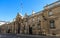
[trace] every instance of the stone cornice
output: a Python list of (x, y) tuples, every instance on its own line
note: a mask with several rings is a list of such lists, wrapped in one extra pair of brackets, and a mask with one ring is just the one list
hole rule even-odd
[(60, 5), (60, 1), (57, 1), (44, 7), (45, 9), (49, 9), (54, 7)]

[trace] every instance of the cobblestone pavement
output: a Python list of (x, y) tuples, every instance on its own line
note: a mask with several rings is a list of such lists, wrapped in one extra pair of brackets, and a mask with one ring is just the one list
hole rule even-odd
[(60, 35), (59, 37), (53, 36), (47, 36), (35, 35), (29, 35), (17, 34), (0, 34), (0, 38), (60, 38)]

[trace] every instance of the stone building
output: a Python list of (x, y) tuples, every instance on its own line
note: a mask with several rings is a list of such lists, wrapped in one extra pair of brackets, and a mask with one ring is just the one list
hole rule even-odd
[(1, 33), (10, 33), (23, 34), (27, 34), (40, 35), (44, 34), (45, 35), (60, 35), (60, 1), (57, 1), (44, 7), (44, 10), (40, 11), (36, 13), (35, 14), (32, 10), (32, 15), (27, 15), (26, 13), (24, 17), (23, 17), (18, 13), (16, 17), (13, 22), (11, 22), (7, 24), (5, 24), (0, 27), (1, 31)]

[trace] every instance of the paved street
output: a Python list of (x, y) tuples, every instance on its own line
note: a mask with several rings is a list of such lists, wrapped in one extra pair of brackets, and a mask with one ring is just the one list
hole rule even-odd
[(0, 38), (17, 38), (16, 35), (17, 34), (0, 34)]
[(13, 34), (0, 34), (0, 38), (60, 38), (60, 37), (52, 36), (46, 36), (34, 35), (23, 35), (19, 34), (21, 35)]

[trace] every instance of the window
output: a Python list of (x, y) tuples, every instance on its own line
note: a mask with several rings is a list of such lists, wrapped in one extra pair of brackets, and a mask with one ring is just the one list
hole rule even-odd
[(56, 35), (57, 34), (53, 32), (52, 35)]
[(48, 15), (50, 16), (54, 13), (51, 12), (49, 12)]
[(36, 26), (34, 24), (31, 26)]
[(43, 18), (44, 20), (48, 20), (47, 19), (44, 15)]
[(54, 21), (55, 20), (51, 20), (50, 23), (50, 28), (55, 28)]
[(40, 20), (37, 24), (37, 27), (39, 31), (41, 28), (41, 22)]

